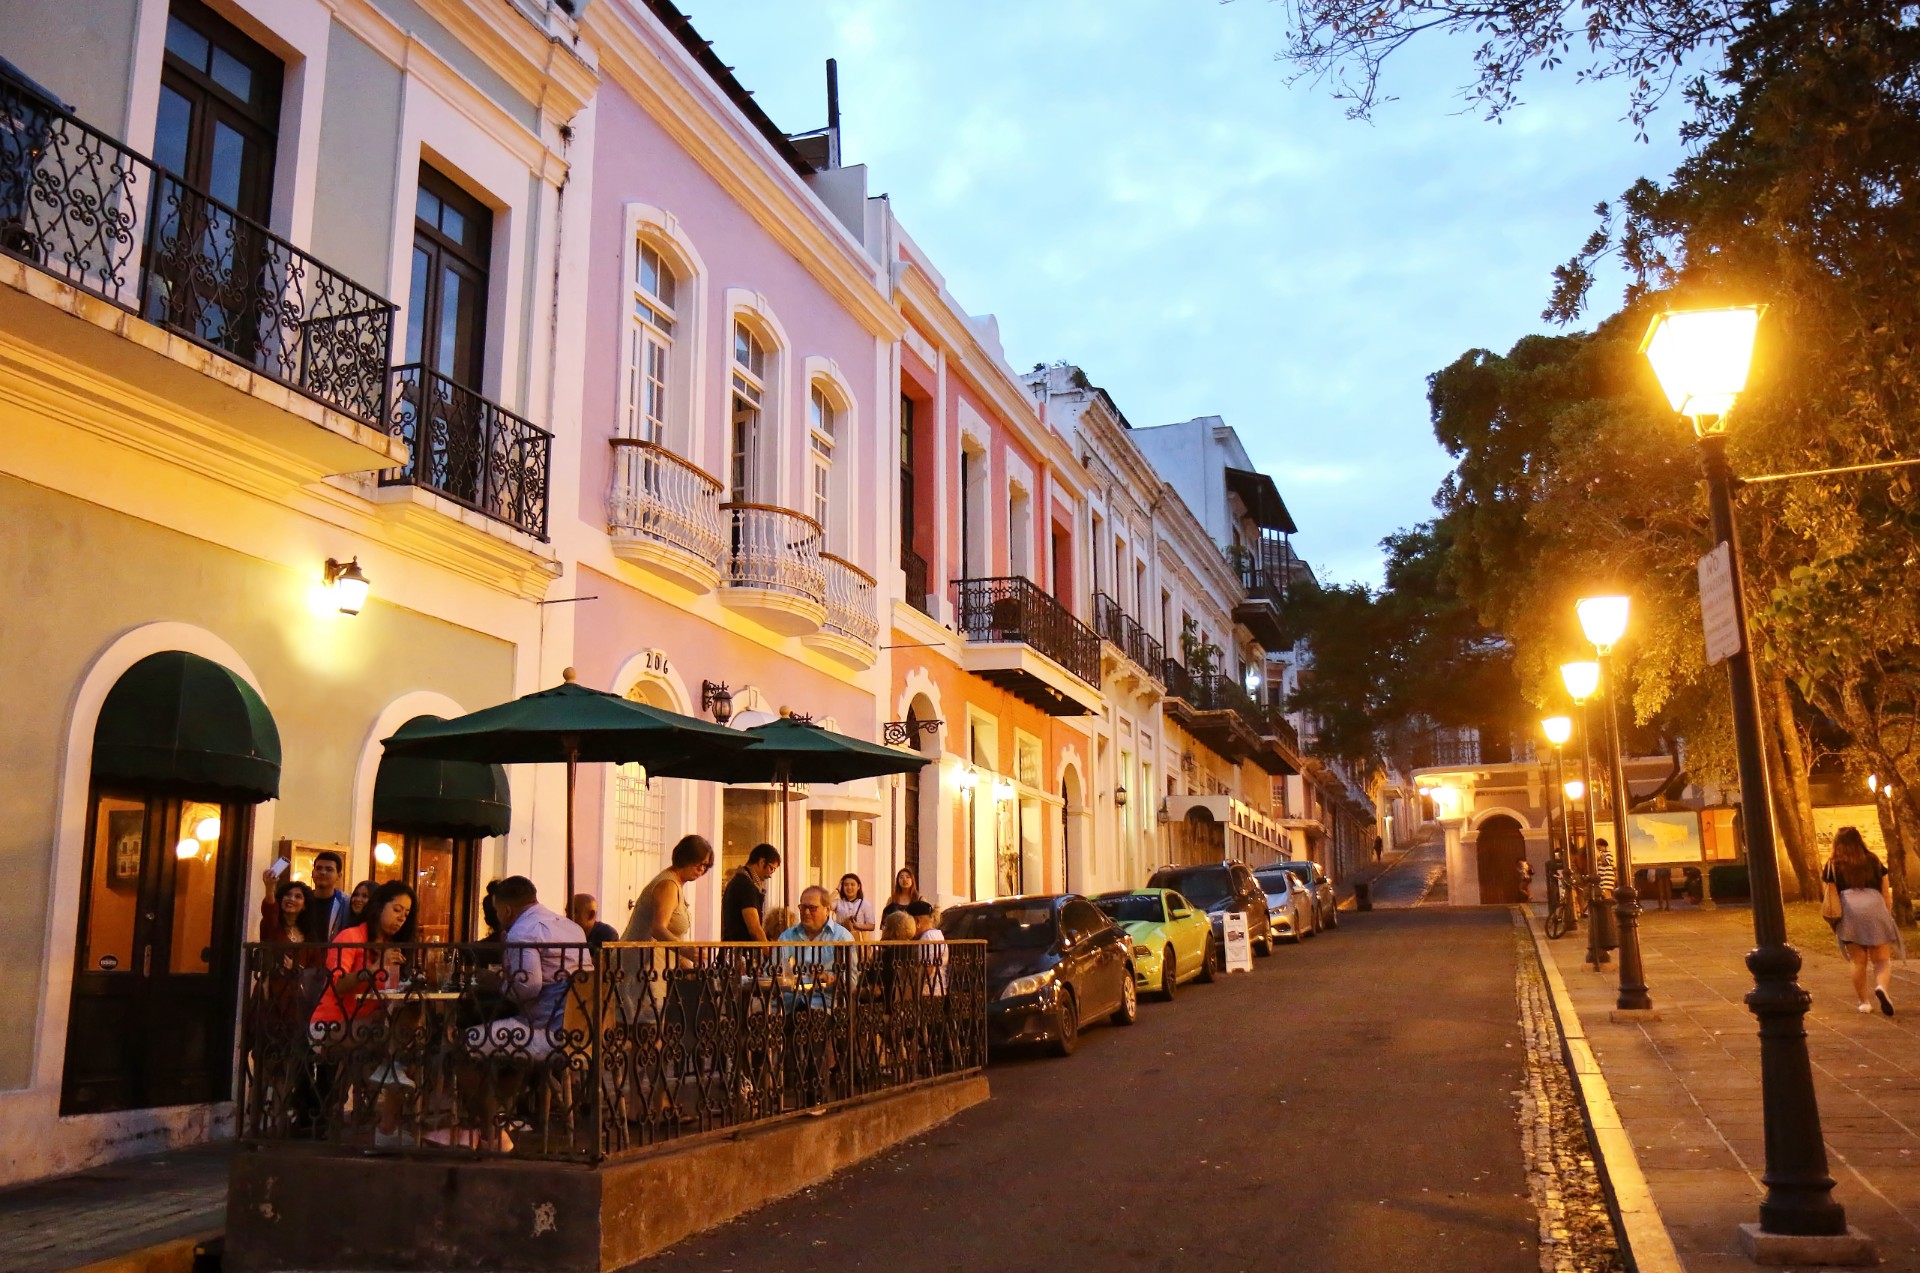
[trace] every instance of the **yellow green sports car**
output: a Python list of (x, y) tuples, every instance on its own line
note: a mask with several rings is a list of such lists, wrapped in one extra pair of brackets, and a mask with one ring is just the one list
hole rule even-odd
[(1190, 981), (1212, 982), (1219, 962), (1209, 916), (1172, 889), (1148, 889), (1111, 891), (1088, 899), (1115, 921), (1131, 940), (1137, 990), (1156, 992), (1164, 999), (1173, 998), (1177, 985)]

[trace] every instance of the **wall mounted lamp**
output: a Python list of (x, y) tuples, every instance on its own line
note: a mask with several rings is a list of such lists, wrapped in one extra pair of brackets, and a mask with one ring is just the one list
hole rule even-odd
[(709, 711), (716, 723), (725, 726), (733, 716), (733, 696), (727, 684), (703, 680), (701, 688), (701, 707), (703, 711)]
[(1114, 802), (1117, 807), (1123, 807), (1127, 804), (1129, 796), (1127, 788), (1123, 785), (1116, 785), (1113, 794), (1113, 798)]
[(367, 598), (371, 583), (358, 565), (357, 556), (343, 564), (332, 558), (327, 559), (322, 579), (330, 591), (336, 608), (341, 614), (358, 615)]

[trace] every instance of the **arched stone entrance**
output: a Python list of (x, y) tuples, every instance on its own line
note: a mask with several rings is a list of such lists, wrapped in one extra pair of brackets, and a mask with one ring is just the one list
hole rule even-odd
[(1485, 819), (1478, 828), (1476, 851), (1481, 904), (1509, 904), (1521, 901), (1519, 864), (1527, 858), (1524, 831), (1515, 819), (1503, 813)]

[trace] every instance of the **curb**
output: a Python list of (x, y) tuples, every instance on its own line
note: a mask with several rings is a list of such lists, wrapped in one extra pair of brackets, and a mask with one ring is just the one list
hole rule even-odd
[(1629, 1136), (1621, 1122), (1605, 1078), (1594, 1057), (1581, 1020), (1530, 908), (1516, 908), (1529, 931), (1562, 1035), (1565, 1062), (1581, 1100), (1602, 1181), (1611, 1201), (1628, 1266), (1638, 1273), (1686, 1273), (1642, 1171)]
[(190, 1273), (194, 1266), (196, 1247), (220, 1236), (223, 1230), (215, 1229), (159, 1243), (65, 1270), (64, 1273)]

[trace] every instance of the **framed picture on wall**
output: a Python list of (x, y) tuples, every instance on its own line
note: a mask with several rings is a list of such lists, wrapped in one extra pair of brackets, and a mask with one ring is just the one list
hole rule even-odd
[(110, 810), (107, 815), (107, 836), (109, 856), (108, 882), (115, 889), (128, 890), (137, 887), (142, 865), (144, 838), (145, 809)]

